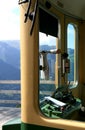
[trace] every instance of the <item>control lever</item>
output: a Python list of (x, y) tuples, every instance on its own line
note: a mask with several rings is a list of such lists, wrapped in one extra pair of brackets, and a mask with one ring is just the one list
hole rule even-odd
[[(25, 13), (25, 18), (24, 22), (26, 23), (28, 18), (29, 16), (29, 18), (32, 22), (30, 31), (30, 35), (32, 35), (33, 30), (36, 16), (37, 8), (38, 4), (38, 0), (36, 0), (34, 8), (34, 9), (30, 14), (29, 12), (31, 5), (31, 0), (29, 0), (29, 7), (28, 5), (27, 13)], [(19, 4), (20, 4), (28, 2), (28, 0), (19, 0)]]
[(38, 4), (38, 0), (36, 0), (34, 10), (33, 12), (29, 13), (30, 8), (31, 4), (31, 0), (29, 2), (29, 4), (28, 9), (26, 14), (25, 15), (25, 21), (24, 21), (26, 24), (28, 16), (29, 18), (32, 22), (30, 31), (30, 35), (32, 35), (32, 31), (33, 31), (35, 20), (37, 9)]
[(34, 11), (32, 12), (31, 13), (29, 17), (29, 19), (31, 15), (32, 20), (31, 18), (32, 21), (30, 33), (31, 36), (33, 31), (35, 21), (37, 9), (38, 4), (38, 0), (36, 0), (35, 7), (34, 6)]
[(31, 0), (29, 2), (29, 4), (28, 9), (26, 15), (25, 13), (25, 18), (24, 22), (26, 23), (29, 16), (29, 12), (31, 4)]

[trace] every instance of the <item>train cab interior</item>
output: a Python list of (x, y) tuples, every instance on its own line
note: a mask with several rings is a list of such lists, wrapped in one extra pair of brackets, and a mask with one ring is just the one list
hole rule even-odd
[[(19, 0), (20, 12), (20, 34), (21, 68), (21, 124), (21, 130), (35, 129), (54, 130), (85, 130), (85, 123), (84, 125), (85, 118), (85, 0)], [(6, 130), (6, 127), (3, 127), (3, 130)]]
[(39, 12), (39, 65), (40, 69), (39, 74), (39, 100), (41, 112), (46, 116), (52, 118), (60, 118), (76, 120), (85, 121), (85, 98), (84, 94), (85, 90), (84, 83), (84, 33), (85, 21), (84, 15), (81, 15), (84, 8), (81, 9), (82, 4), (78, 0), (77, 7), (73, 0), (68, 2), (63, 0), (61, 1), (56, 0), (58, 1), (53, 0), (53, 1), (49, 0), (49, 1), (42, 2), (40, 3)]

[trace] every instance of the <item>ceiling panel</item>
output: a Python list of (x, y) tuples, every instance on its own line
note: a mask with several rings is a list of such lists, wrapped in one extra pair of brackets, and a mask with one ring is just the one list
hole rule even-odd
[(70, 14), (78, 17), (85, 20), (85, 0), (49, 0), (54, 6), (55, 4), (55, 8), (56, 7), (62, 11), (66, 12), (64, 13), (69, 13)]

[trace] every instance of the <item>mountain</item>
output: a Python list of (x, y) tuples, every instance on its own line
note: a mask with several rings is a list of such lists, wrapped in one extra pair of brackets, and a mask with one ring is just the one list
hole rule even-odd
[(47, 50), (56, 49), (56, 46), (43, 45), (42, 44), (39, 48), (40, 52), (42, 50)]
[[(11, 80), (15, 79), (17, 79), (15, 80), (20, 79), (20, 41), (18, 40), (8, 40), (4, 41), (0, 41), (0, 78), (1, 80), (6, 79)], [(47, 57), (49, 65), (49, 78), (53, 80), (54, 80), (55, 76), (55, 65), (56, 55), (54, 54), (48, 54)], [(71, 72), (68, 77), (70, 77), (67, 79), (70, 79), (72, 81), (74, 77), (74, 50), (70, 48), (69, 47), (68, 52), (71, 63)], [(54, 49), (57, 47), (55, 46), (41, 45), (39, 48), (40, 52), (42, 50), (49, 50)]]
[[(19, 80), (20, 78), (20, 54), (19, 41), (15, 41), (16, 40), (12, 41), (0, 41), (0, 80)], [(15, 46), (14, 44), (15, 42)]]
[[(16, 68), (20, 68), (20, 54), (19, 41), (0, 41), (0, 59), (2, 60), (6, 63), (11, 65)], [(14, 46), (14, 42), (15, 44), (15, 46), (17, 45), (17, 47), (15, 47)]]
[(8, 64), (2, 60), (0, 60), (0, 80), (19, 80), (20, 78), (20, 69), (18, 69), (9, 64)]
[(74, 49), (68, 48), (68, 52), (70, 61), (70, 73), (68, 75), (68, 81), (74, 81)]
[(0, 41), (0, 44), (2, 42), (8, 44), (8, 45), (17, 49), (20, 49), (20, 40), (2, 40), (4, 41)]

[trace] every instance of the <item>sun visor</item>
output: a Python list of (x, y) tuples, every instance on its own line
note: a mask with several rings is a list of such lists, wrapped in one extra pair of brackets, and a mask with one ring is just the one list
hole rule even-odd
[(55, 37), (58, 37), (58, 19), (57, 19), (51, 15), (47, 13), (47, 12), (42, 9), (39, 9), (39, 22), (40, 20), (39, 26), (40, 32), (45, 33), (48, 35), (51, 35)]

